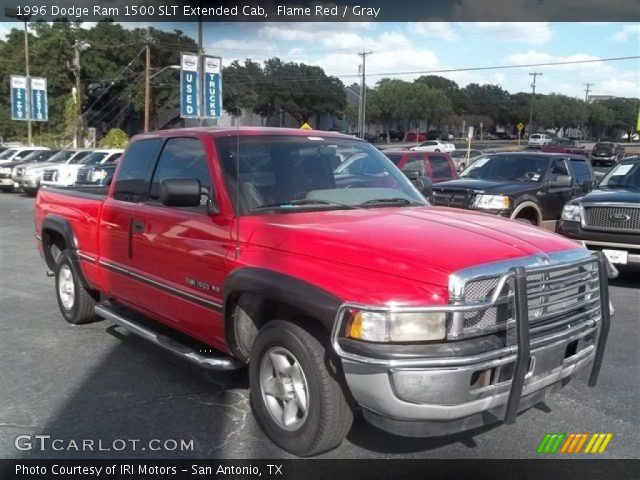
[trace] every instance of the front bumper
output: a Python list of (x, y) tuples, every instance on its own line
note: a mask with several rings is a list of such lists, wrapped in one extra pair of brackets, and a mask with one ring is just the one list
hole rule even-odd
[(578, 241), (591, 251), (601, 251), (604, 249), (621, 250), (627, 252), (627, 263), (635, 266), (640, 265), (640, 245), (637, 234), (629, 233), (612, 232), (595, 230), (587, 230), (583, 229), (580, 223), (570, 221), (562, 220), (557, 225), (556, 232), (567, 237)]
[(14, 176), (12, 179), (13, 182), (19, 186), (19, 188), (38, 188), (40, 183), (39, 178), (35, 177), (22, 177)]
[[(512, 424), (519, 412), (538, 403), (568, 382), (572, 376), (591, 365), (589, 385), (594, 387), (598, 377), (609, 329), (610, 316), (607, 280), (606, 259), (599, 254), (600, 298), (601, 313), (598, 318), (551, 331), (541, 331), (534, 327), (530, 336), (526, 282), (526, 274), (521, 266), (511, 271), (515, 285), (515, 329), (513, 342), (507, 346), (469, 355), (456, 356), (461, 350), (452, 343), (447, 356), (440, 357), (426, 356), (422, 358), (404, 353), (393, 357), (383, 358), (350, 353), (337, 334), (339, 326), (334, 330), (333, 347), (341, 358), (347, 384), (354, 398), (362, 408), (365, 416), (371, 423), (387, 431), (404, 436), (435, 436), (455, 433), (503, 420)], [(484, 337), (477, 337), (477, 344), (485, 342)]]

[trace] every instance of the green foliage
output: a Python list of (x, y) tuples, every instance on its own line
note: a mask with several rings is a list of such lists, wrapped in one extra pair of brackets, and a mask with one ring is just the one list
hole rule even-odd
[(600, 102), (598, 102), (587, 105), (587, 125), (591, 131), (591, 134), (596, 137), (604, 136), (607, 127), (608, 127), (615, 121), (615, 114), (613, 110)]
[(126, 133), (122, 130), (118, 128), (113, 128), (100, 140), (98, 144), (99, 148), (125, 148), (129, 139)]
[(557, 130), (561, 128), (574, 128), (583, 125), (587, 118), (587, 110), (585, 102), (581, 100), (563, 95), (554, 94), (544, 96), (535, 103), (535, 114), (536, 124)]

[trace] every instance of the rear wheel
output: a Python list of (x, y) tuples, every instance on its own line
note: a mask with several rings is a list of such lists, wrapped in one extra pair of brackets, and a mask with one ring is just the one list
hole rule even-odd
[(269, 438), (280, 447), (298, 456), (312, 456), (337, 447), (349, 431), (353, 417), (338, 378), (339, 374), (329, 358), (328, 350), (320, 339), (322, 335), (311, 334), (312, 330), (287, 321), (273, 320), (265, 325), (260, 331), (253, 346), (250, 363), (251, 402), (256, 418)]
[(96, 302), (89, 292), (83, 286), (76, 268), (70, 257), (69, 251), (65, 250), (60, 253), (57, 259), (55, 271), (56, 285), (56, 294), (60, 310), (65, 319), (70, 323), (75, 324), (82, 324), (96, 319), (94, 309)]

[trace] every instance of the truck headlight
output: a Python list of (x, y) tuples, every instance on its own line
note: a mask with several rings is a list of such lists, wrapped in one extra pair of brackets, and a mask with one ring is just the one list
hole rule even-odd
[(579, 205), (564, 205), (561, 216), (562, 220), (568, 221), (579, 222), (581, 221), (581, 210)]
[(497, 195), (486, 195), (482, 194), (476, 196), (473, 203), (473, 208), (482, 209), (500, 210), (504, 210), (509, 209), (511, 204), (509, 196)]
[(93, 171), (91, 174), (91, 181), (95, 182), (100, 181), (106, 178), (107, 176), (107, 172), (105, 171)]
[(346, 335), (352, 339), (374, 342), (412, 342), (444, 339), (446, 335), (446, 315), (442, 312), (399, 312), (355, 310), (351, 309), (349, 312)]

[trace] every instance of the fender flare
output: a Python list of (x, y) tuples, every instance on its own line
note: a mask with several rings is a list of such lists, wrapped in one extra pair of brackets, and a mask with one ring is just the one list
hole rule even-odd
[(246, 293), (258, 295), (270, 300), (289, 305), (323, 326), (329, 335), (333, 327), (337, 313), (343, 301), (329, 292), (303, 280), (267, 269), (248, 267), (234, 270), (228, 276), (223, 287), (223, 299), (226, 335), (228, 342), (233, 332), (233, 327), (230, 323), (231, 316), (228, 308), (232, 299)]
[(538, 219), (538, 225), (541, 226), (543, 219), (542, 210), (538, 204), (531, 200), (525, 200), (516, 207), (510, 217), (510, 219), (515, 219), (520, 212), (526, 208), (533, 208), (536, 212)]
[(55, 266), (55, 262), (50, 252), (47, 231), (52, 231), (57, 233), (62, 236), (67, 246), (70, 253), (70, 258), (74, 265), (75, 269), (78, 273), (82, 284), (86, 290), (90, 291), (94, 290), (87, 281), (82, 270), (77, 253), (77, 247), (76, 238), (70, 222), (66, 219), (57, 215), (49, 214), (42, 221), (41, 227), (43, 250), (45, 261), (49, 267)]

